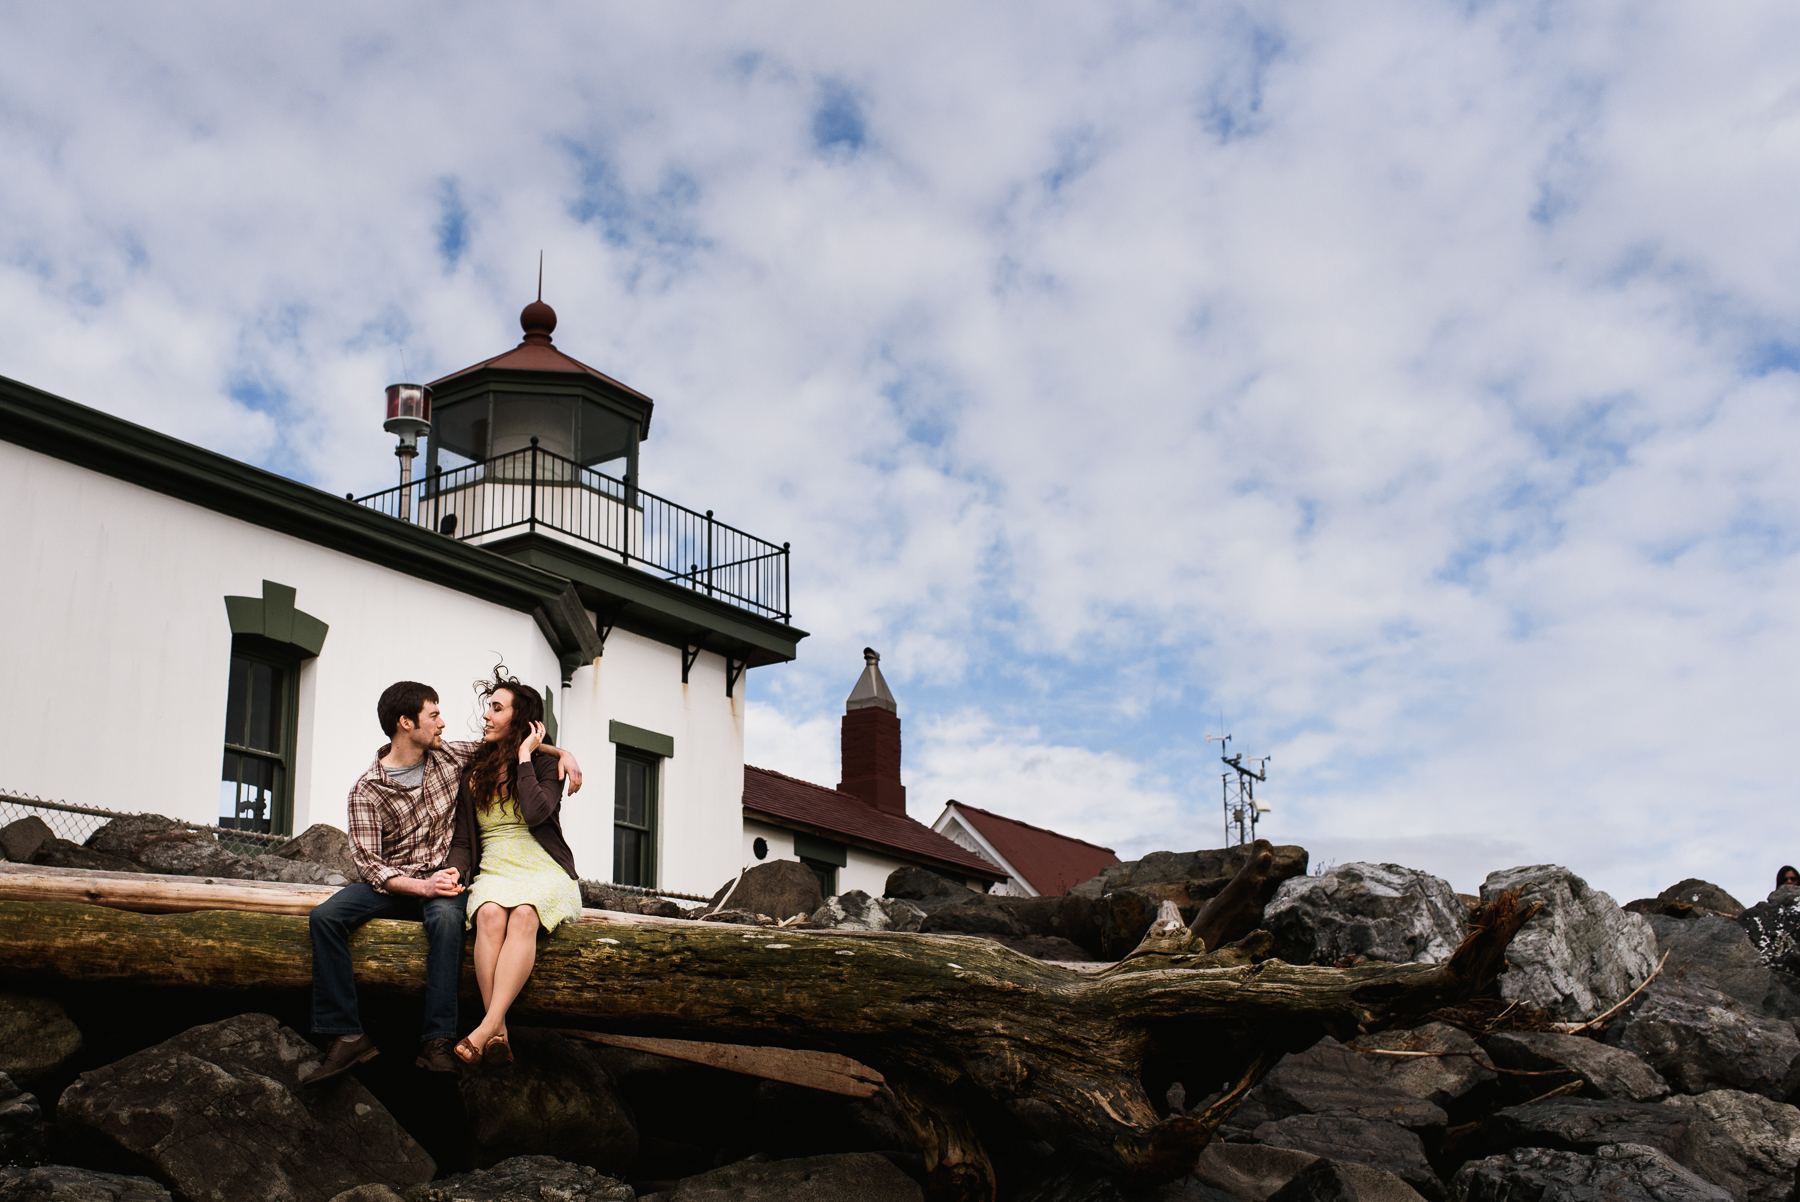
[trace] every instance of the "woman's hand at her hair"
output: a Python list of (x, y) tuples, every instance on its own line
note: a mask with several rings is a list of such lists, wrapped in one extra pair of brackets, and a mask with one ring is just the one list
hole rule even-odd
[(543, 743), (546, 733), (544, 724), (540, 722), (531, 722), (529, 730), (519, 745), (518, 758), (519, 763), (528, 763), (532, 753)]

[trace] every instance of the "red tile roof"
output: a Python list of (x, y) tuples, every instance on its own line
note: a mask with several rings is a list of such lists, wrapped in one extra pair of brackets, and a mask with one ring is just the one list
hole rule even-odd
[(451, 373), (430, 383), (434, 388), (448, 381), (485, 367), (582, 373), (601, 379), (628, 394), (650, 400), (647, 396), (600, 371), (582, 363), (549, 344), (526, 341), (499, 355)]
[(912, 818), (883, 812), (850, 794), (767, 770), (745, 765), (743, 807), (746, 812), (780, 821), (798, 823), (888, 850), (899, 858), (932, 860), (987, 879), (1001, 880), (1007, 873)]
[(949, 803), (1041, 896), (1065, 895), (1073, 886), (1100, 874), (1107, 866), (1121, 862), (1112, 850), (1035, 826), (951, 799)]

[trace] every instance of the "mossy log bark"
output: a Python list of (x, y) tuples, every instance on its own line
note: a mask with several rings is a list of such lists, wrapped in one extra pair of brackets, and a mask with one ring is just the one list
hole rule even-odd
[[(1135, 956), (1098, 973), (1083, 973), (1025, 957), (989, 941), (961, 936), (811, 932), (702, 923), (569, 925), (542, 940), (536, 968), (513, 1013), (521, 1020), (631, 1034), (840, 1052), (881, 1070), (918, 1130), (938, 1194), (991, 1199), (995, 1185), (983, 1142), (1020, 1133), (1077, 1139), (1111, 1157), (1121, 1178), (1149, 1182), (1182, 1175), (1238, 1100), (1280, 1055), (1332, 1034), (1403, 1024), (1490, 981), (1505, 946), (1528, 914), (1509, 895), (1488, 909), (1455, 959), (1445, 965), (1369, 965), (1344, 970), (1253, 961), (1258, 936), (1210, 955), (1195, 949), (1185, 929), (1155, 931)], [(312, 961), (307, 921), (298, 916), (220, 911), (151, 915), (75, 903), (0, 901), (0, 975), (12, 982), (74, 981), (235, 989), (306, 988)], [(426, 944), (417, 924), (375, 920), (359, 931), (354, 944), (358, 980), (365, 989), (416, 995), (422, 988)], [(1216, 1091), (1182, 1115), (1152, 1102), (1179, 1078), (1193, 1095)]]

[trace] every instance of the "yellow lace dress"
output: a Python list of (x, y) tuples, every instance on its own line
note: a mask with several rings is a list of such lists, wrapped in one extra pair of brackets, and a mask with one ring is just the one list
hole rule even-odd
[(468, 892), (466, 925), (472, 927), (478, 908), (486, 901), (508, 908), (529, 904), (536, 909), (544, 929), (549, 932), (562, 923), (576, 920), (582, 905), (579, 887), (536, 840), (512, 799), (475, 812), (481, 840), (480, 869)]

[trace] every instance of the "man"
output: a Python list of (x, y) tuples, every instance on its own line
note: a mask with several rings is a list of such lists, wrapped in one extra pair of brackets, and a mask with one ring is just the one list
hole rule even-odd
[[(385, 690), (378, 702), (378, 718), (389, 741), (350, 792), (348, 825), (353, 857), (363, 877), (313, 909), (309, 918), (313, 951), (313, 1031), (335, 1037), (319, 1070), (302, 1081), (305, 1086), (322, 1083), (379, 1054), (374, 1042), (361, 1028), (349, 947), (350, 933), (371, 918), (392, 918), (423, 922), (428, 937), (423, 1042), (416, 1066), (429, 1071), (455, 1073), (460, 1068), (453, 1054), (465, 925), (465, 887), (456, 869), (446, 867), (461, 769), (481, 742), (444, 742), (438, 694), (427, 685), (403, 680)], [(568, 752), (546, 747), (563, 758), (561, 769), (572, 795), (581, 785), (579, 766)]]

